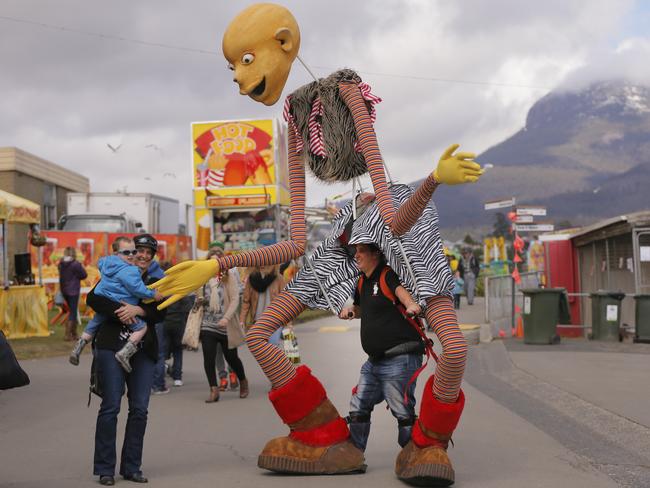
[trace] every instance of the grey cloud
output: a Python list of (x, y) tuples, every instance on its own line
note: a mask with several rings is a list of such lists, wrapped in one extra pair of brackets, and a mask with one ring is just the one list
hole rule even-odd
[[(209, 54), (162, 48), (0, 20), (0, 95), (4, 111), (0, 121), (0, 145), (15, 145), (90, 176), (93, 190), (110, 190), (127, 185), (130, 190), (145, 191), (149, 185), (189, 202), (191, 186), (189, 125), (191, 121), (280, 116), (281, 106), (265, 107), (239, 95), (220, 53), (221, 34), (234, 15), (251, 2), (199, 1), (181, 3), (144, 1), (83, 2), (79, 0), (37, 1), (4, 0), (1, 14), (100, 34), (213, 52)], [(543, 95), (543, 90), (414, 79), (418, 77), (554, 87), (569, 70), (586, 63), (589, 67), (568, 80), (601, 76), (605, 70), (597, 67), (611, 37), (619, 31), (621, 19), (628, 13), (633, 2), (616, 0), (574, 1), (552, 0), (533, 4), (514, 0), (412, 1), (353, 2), (346, 0), (323, 2), (293, 0), (284, 2), (298, 19), (302, 32), (301, 56), (322, 77), (343, 66), (358, 69), (384, 102), (378, 106), (377, 130), (382, 151), (396, 177), (404, 182), (426, 175), (445, 146), (458, 141), (468, 150), (480, 152), (521, 127), (530, 104)], [(325, 187), (311, 182), (309, 195), (315, 203), (343, 190), (338, 187)], [(296, 63), (284, 94), (311, 80), (303, 68)], [(104, 143), (123, 136), (125, 153), (114, 159)], [(629, 66), (634, 57), (621, 52), (602, 64)], [(164, 159), (141, 149), (150, 142), (165, 148)], [(175, 182), (154, 179), (168, 170), (180, 176)], [(385, 76), (381, 73), (407, 76), (403, 78)]]

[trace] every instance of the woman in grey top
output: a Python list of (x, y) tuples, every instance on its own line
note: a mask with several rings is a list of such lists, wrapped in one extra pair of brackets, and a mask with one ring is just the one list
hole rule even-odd
[[(219, 389), (216, 371), (216, 363), (217, 345), (220, 343), (226, 360), (237, 376), (240, 384), (240, 398), (246, 398), (249, 392), (243, 365), (237, 353), (237, 347), (243, 340), (237, 313), (239, 302), (239, 288), (238, 281), (229, 270), (219, 278), (213, 278), (206, 284), (198, 294), (194, 307), (203, 307), (203, 319), (201, 325), (200, 339), (202, 344), (205, 371), (210, 387), (210, 394), (205, 403), (213, 403), (219, 401)], [(216, 257), (216, 252), (210, 251), (207, 259), (212, 259)]]

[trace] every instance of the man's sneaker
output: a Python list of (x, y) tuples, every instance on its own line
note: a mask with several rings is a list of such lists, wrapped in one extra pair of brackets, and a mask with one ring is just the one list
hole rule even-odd
[(170, 392), (170, 389), (166, 386), (161, 389), (156, 389), (152, 390), (152, 394), (155, 395), (162, 395), (166, 394)]
[(230, 389), (233, 390), (237, 389), (239, 386), (239, 382), (237, 377), (235, 373), (230, 371), (229, 375)]
[(177, 387), (183, 386), (183, 381), (179, 379), (175, 380), (174, 380), (173, 384), (176, 388)]
[(220, 378), (220, 382), (219, 389), (221, 391), (226, 391), (226, 390), (228, 386), (228, 382), (227, 378), (223, 377), (224, 378)]

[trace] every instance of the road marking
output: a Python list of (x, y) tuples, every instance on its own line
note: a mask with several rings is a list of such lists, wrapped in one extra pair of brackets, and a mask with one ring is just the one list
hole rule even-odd
[(474, 324), (459, 324), (459, 329), (460, 327), (461, 331), (467, 331), (480, 329), (480, 325)]
[(347, 332), (350, 328), (346, 326), (325, 326), (320, 328), (319, 328), (318, 332), (329, 333)]

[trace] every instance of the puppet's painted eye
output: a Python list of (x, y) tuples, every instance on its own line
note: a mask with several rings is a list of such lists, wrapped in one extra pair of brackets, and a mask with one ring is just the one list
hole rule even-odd
[(228, 63), (227, 66), (228, 69), (232, 71), (234, 71), (234, 69), (235, 69), (233, 64), (232, 63)]
[(254, 60), (255, 58), (253, 54), (247, 53), (248, 54), (244, 54), (242, 58), (242, 64), (246, 65), (251, 64)]

